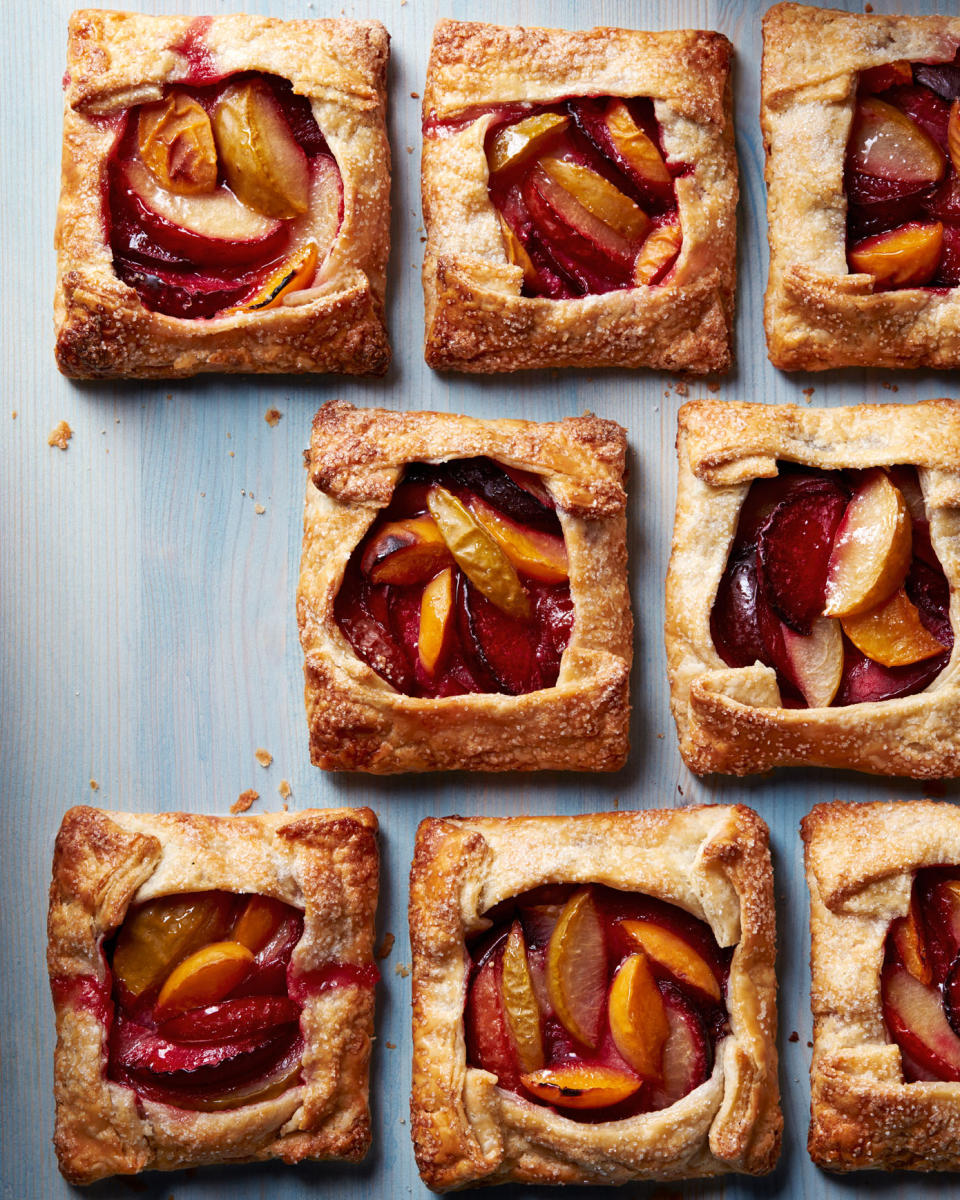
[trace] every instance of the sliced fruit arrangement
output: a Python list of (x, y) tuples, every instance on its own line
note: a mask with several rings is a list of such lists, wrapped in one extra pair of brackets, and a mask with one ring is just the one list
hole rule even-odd
[(952, 63), (935, 64), (900, 61), (862, 71), (845, 162), (845, 187), (848, 203), (847, 228), (847, 254), (849, 271), (872, 276), (875, 291), (909, 287), (960, 287), (960, 53)]
[(577, 98), (546, 107), (496, 111), (486, 139), (490, 198), (498, 211), (507, 261), (523, 269), (523, 295), (562, 299), (663, 282), (679, 255), (682, 239), (673, 180), (687, 169), (683, 164), (667, 163), (651, 100), (610, 98)]
[(927, 687), (945, 667), (955, 640), (949, 617), (949, 585), (933, 548), (916, 470), (902, 466), (855, 471), (818, 471), (781, 463), (776, 478), (756, 481), (748, 492), (711, 615), (711, 631), (718, 654), (731, 667), (764, 663), (777, 671), (783, 704), (790, 707), (824, 707), (908, 696)]
[(291, 955), (303, 932), (303, 913), (273, 898), (213, 891), (161, 897), (131, 909), (106, 954), (112, 972), (113, 1016), (110, 1026), (108, 1074), (112, 1080), (132, 1086), (139, 1094), (181, 1108), (214, 1111), (268, 1099), (299, 1082), (302, 1041), (299, 1024), (302, 1003), (309, 994), (340, 982), (368, 982), (361, 969), (337, 963), (304, 977), (291, 971)]
[(198, 86), (171, 85), (161, 100), (130, 109), (108, 165), (106, 222), (117, 276), (136, 290), (143, 304), (154, 312), (186, 319), (203, 319), (278, 307), (289, 294), (310, 287), (338, 231), (342, 216), (342, 183), (339, 171), (305, 97), (295, 95), (288, 81), (249, 73)]
[(518, 695), (555, 685), (573, 624), (566, 547), (555, 505), (545, 485), (534, 475), (480, 458), (408, 466), (387, 508), (382, 511), (350, 559), (335, 604), (335, 620), (356, 654), (397, 690), (412, 696), (442, 697), (472, 692), (496, 692)]
[(907, 1080), (960, 1082), (960, 867), (933, 867), (920, 870), (914, 878), (908, 914), (891, 922), (887, 935), (881, 981), (883, 1015), (889, 1036), (900, 1047), (904, 1075)]
[(464, 1019), (469, 1064), (496, 1074), (498, 1086), (578, 1120), (609, 1120), (667, 1107), (704, 1082), (712, 1069), (716, 1044), (729, 1031), (724, 996), (732, 951), (721, 951), (708, 927), (682, 910), (652, 898), (589, 884), (545, 886), (506, 901), (486, 914), (493, 927), (471, 947), (471, 965)]

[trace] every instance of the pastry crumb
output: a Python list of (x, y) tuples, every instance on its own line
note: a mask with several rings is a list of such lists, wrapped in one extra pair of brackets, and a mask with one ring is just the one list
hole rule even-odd
[(282, 414), (276, 407), (271, 407), (266, 411), (264, 419), (270, 427), (275, 427), (282, 418)]
[(689, 391), (687, 382), (681, 380), (674, 385), (674, 393), (681, 396), (687, 396)]
[(708, 391), (712, 393), (716, 393), (720, 391), (721, 385), (718, 381), (707, 381), (706, 386)]
[(806, 399), (806, 403), (810, 403), (815, 390), (813, 387), (809, 387), (802, 389), (802, 393)]
[(380, 944), (375, 951), (376, 958), (380, 960), (384, 959), (391, 953), (395, 940), (395, 935), (388, 931), (385, 934)]
[(864, 12), (869, 14), (874, 11), (872, 4), (867, 0), (864, 6)]
[(797, 1031), (792, 1031), (787, 1040), (792, 1043), (796, 1043), (799, 1042), (799, 1035)]
[(415, 91), (411, 91), (410, 93), (410, 97), (415, 99), (419, 99), (420, 97), (419, 93)]
[(251, 807), (259, 798), (259, 793), (252, 789), (247, 789), (239, 795), (237, 799), (230, 808), (230, 812), (234, 815), (248, 811)]
[(664, 733), (660, 732), (661, 733), (657, 733), (656, 737), (660, 740), (664, 739), (665, 735)]
[(395, 967), (395, 973), (404, 978), (408, 977), (410, 975), (411, 971), (409, 964), (401, 963), (397, 963)]
[(95, 791), (99, 791), (99, 784), (97, 780), (92, 777), (89, 781), (90, 790)]
[(384, 1043), (387, 1049), (396, 1049), (396, 1044), (388, 1041)]
[(281, 797), (285, 800), (289, 799), (292, 793), (291, 787), (289, 783), (286, 779), (282, 779), (279, 785), (278, 791)]
[(56, 447), (63, 451), (68, 450), (68, 444), (73, 435), (73, 431), (66, 420), (61, 420), (50, 434), (47, 440), (48, 447)]
[(266, 510), (262, 504), (258, 503), (254, 505), (254, 510), (257, 515), (263, 515)]
[(272, 754), (264, 748), (257, 748), (255, 752), (255, 757), (257, 761), (262, 767), (266, 768), (270, 766), (273, 760)]
[(406, 145), (406, 150), (408, 154), (412, 154), (414, 150), (414, 147), (410, 145)]
[(228, 456), (231, 457), (235, 457), (235, 452), (231, 450), (231, 451), (228, 452)]
[(677, 789), (680, 795), (683, 796), (684, 794), (682, 786), (678, 784)]
[(17, 410), (13, 410), (11, 415), (13, 420), (16, 420), (18, 416), (18, 412)]
[(812, 1049), (813, 1047), (813, 1042), (809, 1040), (806, 1044), (808, 1048)]

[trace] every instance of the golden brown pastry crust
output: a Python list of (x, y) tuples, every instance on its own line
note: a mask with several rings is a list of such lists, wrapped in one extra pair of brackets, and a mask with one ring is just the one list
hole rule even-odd
[(908, 911), (913, 875), (921, 867), (960, 863), (960, 808), (943, 802), (912, 802), (817, 805), (802, 821), (811, 909), (811, 1003), (814, 1021), (814, 1045), (811, 1069), (811, 1121), (807, 1148), (817, 1165), (839, 1171), (863, 1168), (943, 1170), (960, 1169), (960, 1084), (904, 1081), (899, 1047), (888, 1039), (883, 1020), (880, 977), (888, 923)]
[(764, 310), (769, 356), (775, 366), (788, 370), (815, 370), (852, 365), (887, 367), (955, 367), (960, 365), (960, 288), (941, 290), (910, 288), (873, 294), (871, 277), (848, 272), (846, 253), (846, 199), (843, 186), (844, 159), (854, 111), (859, 71), (899, 60), (951, 61), (960, 46), (960, 18), (865, 15), (784, 3), (770, 9), (764, 19), (761, 120), (766, 150), (770, 270)]
[(57, 365), (64, 374), (78, 378), (185, 376), (207, 371), (383, 373), (391, 357), (383, 321), (383, 302), (389, 241), (390, 152), (385, 129), (385, 77), (390, 37), (379, 21), (325, 20), (286, 21), (241, 14), (203, 18), (202, 37), (217, 67), (227, 74), (250, 69), (289, 78), (295, 91), (310, 98), (314, 114), (340, 169), (344, 190), (344, 214), (340, 231), (312, 289), (296, 293), (290, 304), (256, 313), (242, 313), (205, 320), (185, 320), (149, 311), (114, 272), (112, 254), (104, 236), (101, 195), (106, 162), (116, 135), (110, 117), (133, 105), (158, 99), (165, 85), (188, 77), (189, 61), (171, 49), (196, 23), (189, 19), (81, 9), (70, 19), (64, 119), (62, 183), (57, 225), (58, 279), (55, 307)]
[(729, 74), (732, 46), (721, 34), (698, 31), (650, 33), (600, 27), (580, 32), (443, 20), (436, 25), (423, 101), (424, 120), (450, 118), (472, 107), (521, 101), (546, 102), (575, 95), (651, 96), (669, 159), (690, 164), (693, 170), (675, 180), (684, 242), (670, 283), (566, 300), (522, 297), (522, 270), (507, 262), (497, 217), (487, 192), (488, 170), (482, 143), (491, 118), (484, 114), (458, 132), (423, 136), (422, 203), (428, 238), (423, 269), (426, 315), (425, 360), (435, 368), (488, 373), (544, 366), (646, 366), (702, 372), (727, 370), (731, 360), (730, 335), (733, 313), (737, 184)]
[[(632, 652), (632, 622), (626, 578), (624, 463), (626, 442), (622, 427), (589, 415), (546, 424), (522, 420), (483, 420), (441, 413), (357, 409), (345, 402), (330, 401), (317, 412), (308, 459), (308, 480), (297, 616), (305, 655), (306, 695), (312, 761), (320, 767), (386, 773), (447, 769), (496, 770), (572, 769), (613, 771), (624, 764), (628, 747), (628, 681)], [(438, 699), (401, 695), (356, 655), (337, 625), (333, 607), (350, 555), (391, 495), (406, 462), (434, 462), (480, 455), (539, 475), (555, 499), (567, 547), (575, 622), (555, 686), (521, 696), (474, 694)]]
[[(377, 820), (369, 809), (332, 809), (224, 818), (179, 813), (156, 815), (113, 813), (77, 806), (65, 814), (55, 847), (48, 922), (48, 965), (51, 981), (91, 977), (103, 983), (107, 970), (99, 947), (122, 922), (129, 907), (160, 895), (215, 889), (270, 895), (305, 911), (304, 931), (293, 958), (305, 972), (330, 961), (362, 965), (373, 963), (373, 924), (378, 892)], [(143, 1098), (105, 1078), (106, 1028), (93, 1012), (60, 987), (53, 993), (58, 1039), (55, 1055), (56, 1149), (62, 1173), (72, 1184), (85, 1184), (109, 1175), (241, 1160), (361, 1159), (369, 1146), (368, 1068), (373, 1030), (373, 988), (348, 983), (308, 997), (301, 1015), (303, 1083), (275, 1098), (225, 1112), (188, 1112)]]
[[(424, 820), (418, 831), (410, 884), (410, 926), (413, 967), (414, 1052), (410, 1125), (421, 1175), (430, 1188), (441, 1192), (481, 1182), (616, 1183), (639, 1179), (677, 1179), (735, 1171), (762, 1173), (772, 1169), (778, 1157), (782, 1125), (777, 1078), (775, 940), (772, 875), (766, 826), (752, 810), (741, 806), (707, 806), (678, 810), (608, 813), (579, 816)], [(583, 1124), (497, 1088), (495, 1075), (467, 1065), (463, 1023), (468, 955), (465, 938), (487, 926), (482, 914), (500, 901), (547, 882), (600, 883), (673, 902), (710, 925), (720, 946), (735, 946), (726, 998), (732, 1031), (719, 1046), (711, 1079), (665, 1110), (603, 1124)]]
[[(684, 760), (692, 771), (747, 774), (787, 765), (821, 765), (920, 778), (941, 778), (960, 774), (960, 402), (943, 399), (907, 406), (895, 405), (824, 409), (708, 401), (687, 404), (680, 409), (678, 431), (679, 482), (672, 552), (667, 578), (665, 631), (672, 706)], [(906, 698), (823, 709), (783, 709), (774, 670), (759, 663), (747, 668), (728, 668), (715, 649), (710, 631), (710, 616), (743, 503), (753, 479), (776, 476), (778, 459), (829, 469), (908, 464), (918, 466), (933, 544), (951, 587), (951, 618), (957, 641), (947, 667), (925, 691)]]

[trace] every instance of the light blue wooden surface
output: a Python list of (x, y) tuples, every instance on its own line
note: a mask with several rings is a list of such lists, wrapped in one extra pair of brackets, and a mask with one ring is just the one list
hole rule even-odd
[[(278, 16), (380, 16), (391, 31), (390, 130), (394, 156), (393, 235), (388, 309), (396, 362), (385, 380), (208, 378), (198, 382), (72, 385), (56, 374), (52, 351), (53, 227), (59, 178), (61, 81), (69, 6), (61, 0), (19, 5), (4, 0), (7, 35), (0, 43), (3, 279), (10, 284), (2, 314), (3, 366), (0, 574), (3, 619), (0, 843), (3, 889), (0, 1137), (2, 1200), (58, 1200), (71, 1192), (58, 1175), (51, 1146), (53, 1021), (44, 965), (44, 921), (52, 842), (64, 809), (85, 801), (116, 809), (225, 812), (244, 788), (260, 791), (259, 811), (280, 807), (279, 780), (291, 781), (293, 807), (370, 803), (382, 822), (383, 884), (378, 931), (397, 934), (378, 992), (378, 1040), (373, 1060), (374, 1149), (362, 1167), (237, 1167), (104, 1182), (90, 1196), (190, 1200), (424, 1196), (408, 1139), (409, 983), (394, 967), (407, 963), (406, 880), (416, 823), (426, 815), (572, 812), (740, 800), (755, 806), (772, 828), (780, 935), (781, 1043), (786, 1133), (782, 1162), (772, 1178), (673, 1185), (667, 1192), (692, 1197), (960, 1196), (957, 1177), (865, 1176), (836, 1181), (814, 1170), (805, 1154), (809, 1050), (806, 906), (797, 825), (818, 800), (919, 797), (921, 785), (831, 772), (794, 771), (763, 780), (698, 782), (681, 764), (669, 715), (662, 638), (662, 593), (673, 517), (676, 378), (652, 373), (563, 372), (481, 379), (433, 376), (421, 359), (419, 104), (432, 24), (440, 16), (577, 27), (600, 24), (656, 29), (691, 25), (725, 32), (737, 48), (735, 84), (742, 196), (736, 366), (717, 393), (723, 398), (787, 402), (826, 404), (917, 400), (960, 393), (955, 375), (850, 371), (818, 376), (779, 376), (767, 362), (760, 328), (766, 256), (762, 150), (758, 126), (761, 5), (748, 0), (454, 1), (447, 8), (418, 0), (372, 0), (339, 8), (274, 0), (250, 6)], [(309, 766), (294, 606), (304, 478), (300, 460), (316, 406), (335, 395), (359, 404), (552, 419), (590, 409), (626, 425), (631, 443), (630, 522), (632, 585), (637, 627), (632, 756), (617, 776), (452, 776), (387, 779), (326, 775)], [(229, 12), (224, 2), (130, 2), (147, 11)], [(67, 453), (47, 447), (47, 434), (63, 418), (75, 431)], [(903, 1), (903, 11), (957, 13), (956, 0)], [(253, 758), (258, 746), (275, 756), (266, 771)], [(649, 1197), (662, 1189), (637, 1185), (623, 1194)], [(274, 429), (263, 418), (272, 405), (284, 414)], [(689, 397), (709, 395), (702, 383), (689, 384)], [(960, 800), (960, 784), (937, 793)], [(570, 1188), (571, 1197), (605, 1194)]]

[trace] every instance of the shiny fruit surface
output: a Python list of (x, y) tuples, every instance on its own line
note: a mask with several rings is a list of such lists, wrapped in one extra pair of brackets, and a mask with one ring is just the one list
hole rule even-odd
[(634, 264), (633, 281), (634, 286), (647, 286), (659, 282), (665, 272), (677, 258), (682, 244), (682, 231), (678, 220), (656, 227), (645, 240)]
[(534, 211), (539, 212), (537, 205), (546, 206), (552, 216), (566, 231), (568, 238), (580, 253), (582, 246), (588, 254), (594, 253), (623, 267), (632, 266), (636, 252), (636, 245), (616, 227), (596, 215), (581, 201), (580, 197), (558, 181), (542, 164), (536, 164), (529, 175), (529, 190), (524, 193), (528, 204), (535, 203)]
[(590, 889), (585, 888), (573, 894), (563, 909), (552, 934), (547, 951), (547, 986), (553, 1009), (566, 1030), (584, 1045), (595, 1049), (599, 1042), (606, 990), (606, 947), (604, 930)]
[(442, 570), (427, 583), (422, 594), (418, 640), (418, 655), (423, 668), (430, 677), (434, 675), (449, 644), (455, 620), (453, 570), (449, 567)]
[(169, 972), (183, 959), (207, 943), (225, 937), (230, 927), (232, 903), (223, 893), (212, 892), (165, 897), (145, 903), (128, 915), (119, 933), (113, 955), (112, 966), (115, 978), (123, 993), (135, 1000), (158, 991)]
[(583, 1109), (599, 1109), (613, 1106), (627, 1099), (640, 1089), (642, 1081), (628, 1072), (609, 1067), (577, 1065), (542, 1069), (522, 1076), (523, 1086), (539, 1099), (560, 1108)]
[(318, 260), (318, 249), (316, 244), (311, 242), (301, 247), (281, 262), (277, 268), (273, 270), (259, 290), (240, 307), (239, 311), (260, 311), (280, 306), (285, 297), (308, 287), (313, 280)]
[(425, 515), (382, 524), (368, 540), (360, 563), (361, 569), (374, 584), (412, 584), (426, 582), (453, 560), (440, 528), (433, 516)]
[(912, 555), (912, 535), (910, 518), (904, 499), (884, 471), (876, 469), (869, 472), (851, 500), (839, 525), (828, 565), (825, 612), (827, 616), (845, 617), (869, 611), (889, 598), (902, 584), (909, 568)]
[(659, 149), (635, 121), (627, 105), (621, 99), (610, 100), (605, 113), (605, 119), (613, 144), (635, 172), (642, 177), (656, 184), (669, 184), (670, 176)]
[(844, 659), (843, 642), (840, 621), (830, 617), (818, 617), (813, 621), (809, 635), (799, 635), (787, 627), (783, 626), (783, 668), (810, 708), (829, 707), (838, 691), (841, 683)]
[(599, 173), (579, 163), (551, 156), (540, 159), (540, 166), (551, 180), (569, 193), (592, 215), (631, 242), (641, 242), (650, 229), (650, 220), (640, 207)]
[(609, 991), (608, 1014), (611, 1035), (618, 1051), (624, 1059), (643, 1079), (659, 1082), (662, 1078), (663, 1047), (670, 1033), (662, 996), (650, 968), (646, 955), (641, 951), (628, 957), (617, 970)]
[(946, 648), (923, 624), (918, 608), (912, 603), (903, 586), (877, 607), (860, 614), (842, 618), (843, 631), (853, 644), (868, 657), (884, 666), (895, 667), (913, 664), (943, 653)]
[(174, 91), (163, 100), (141, 108), (138, 116), (137, 139), (140, 158), (160, 186), (174, 193), (187, 195), (214, 191), (217, 183), (217, 157), (210, 120), (206, 111), (198, 102), (182, 92)]
[(491, 172), (498, 172), (510, 167), (516, 167), (534, 158), (547, 148), (569, 126), (569, 117), (553, 112), (542, 112), (526, 118), (516, 123), (500, 127), (492, 137), (487, 152)]
[(479, 497), (473, 497), (467, 500), (468, 507), (481, 525), (496, 541), (518, 572), (547, 583), (559, 583), (568, 579), (568, 562), (565, 543), (562, 536), (525, 528), (520, 524), (503, 515)]
[(932, 184), (941, 180), (945, 168), (944, 155), (935, 141), (921, 127), (899, 108), (876, 97), (866, 97), (857, 102), (847, 159), (855, 168), (875, 177), (907, 180), (924, 184)]
[(255, 955), (261, 951), (275, 935), (289, 914), (289, 906), (275, 899), (260, 895), (250, 895), (239, 914), (231, 934), (231, 939), (248, 949)]
[(851, 246), (848, 252), (848, 261), (852, 271), (872, 276), (877, 285), (885, 287), (902, 287), (921, 286), (930, 282), (936, 273), (943, 248), (943, 225), (939, 222), (924, 223), (912, 222), (898, 228), (871, 236)]
[(245, 946), (233, 941), (222, 941), (208, 944), (185, 959), (173, 970), (164, 983), (157, 1000), (156, 1011), (167, 1019), (193, 1008), (216, 1003), (233, 991), (249, 972), (255, 957)]
[(310, 175), (306, 156), (298, 144), (271, 91), (261, 80), (255, 79), (228, 86), (219, 97), (212, 116), (213, 131), (221, 164), (228, 184), (241, 201), (267, 217), (287, 219), (306, 213), (309, 203)]
[[(723, 995), (733, 950), (721, 950), (707, 924), (658, 899), (594, 884), (547, 884), (502, 901), (484, 913), (486, 929), (467, 941), (470, 960), (464, 1017), (468, 1065), (495, 1073), (499, 1087), (534, 1103), (547, 1104), (574, 1121), (613, 1121), (669, 1106), (703, 1083), (711, 1070), (716, 1045), (730, 1030)], [(641, 938), (659, 957), (648, 955)]]

